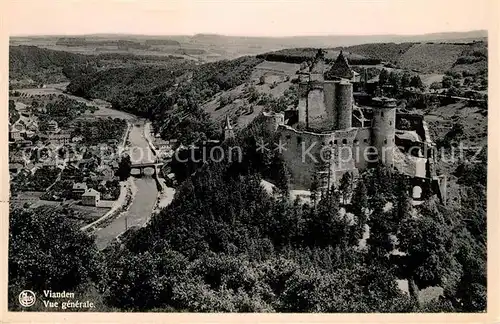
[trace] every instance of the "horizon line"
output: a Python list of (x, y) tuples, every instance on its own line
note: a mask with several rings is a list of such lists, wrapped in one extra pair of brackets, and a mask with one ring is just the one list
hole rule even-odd
[(190, 34), (150, 34), (132, 33), (108, 32), (73, 34), (25, 34), (9, 35), (9, 38), (16, 37), (50, 37), (63, 36), (67, 37), (72, 36), (80, 37), (87, 36), (103, 36), (107, 35), (116, 36), (141, 36), (164, 37), (192, 37), (200, 35), (212, 36), (229, 37), (261, 38), (287, 38), (310, 37), (373, 37), (382, 36), (405, 37), (423, 36), (441, 34), (467, 33), (480, 32), (485, 32), (488, 37), (488, 29), (474, 29), (472, 30), (440, 31), (427, 33), (415, 34), (339, 34), (325, 34), (295, 35), (235, 35), (207, 32), (201, 32)]

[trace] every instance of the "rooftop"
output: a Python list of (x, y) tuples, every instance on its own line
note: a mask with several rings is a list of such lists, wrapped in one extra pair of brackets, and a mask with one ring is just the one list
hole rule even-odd
[(93, 189), (89, 189), (81, 196), (84, 197), (82, 196), (88, 197), (92, 197), (99, 196), (100, 194), (99, 192)]
[(405, 140), (407, 140), (415, 142), (421, 142), (422, 140), (420, 136), (418, 135), (416, 131), (408, 131), (398, 130), (395, 135), (399, 138)]
[(87, 184), (85, 183), (75, 183), (72, 188), (74, 189), (72, 190), (79, 189), (85, 189), (86, 191), (87, 187)]
[(325, 73), (325, 77), (329, 78), (333, 78), (337, 77), (348, 79), (352, 79), (354, 75), (353, 71), (349, 65), (349, 64), (346, 57), (344, 56), (342, 51), (340, 51), (339, 55), (338, 55), (336, 60), (331, 69)]

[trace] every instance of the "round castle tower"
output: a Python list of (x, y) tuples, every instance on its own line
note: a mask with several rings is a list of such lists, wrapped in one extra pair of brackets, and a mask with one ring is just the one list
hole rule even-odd
[(352, 127), (352, 117), (353, 95), (353, 86), (351, 82), (342, 81), (336, 84), (335, 95), (335, 101), (337, 116), (337, 129), (346, 129)]
[(390, 167), (394, 167), (395, 136), (396, 112), (396, 100), (387, 98), (373, 98), (373, 119), (372, 124), (373, 140), (373, 144), (377, 150), (379, 160), (385, 165)]

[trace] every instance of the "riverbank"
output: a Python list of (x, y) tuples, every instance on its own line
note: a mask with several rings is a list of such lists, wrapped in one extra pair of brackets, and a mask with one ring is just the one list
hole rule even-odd
[(117, 200), (113, 204), (110, 210), (104, 215), (100, 218), (93, 222), (80, 228), (81, 231), (87, 231), (92, 232), (99, 228), (97, 226), (102, 226), (106, 223), (112, 221), (116, 218), (118, 218), (120, 214), (127, 210), (134, 198), (136, 191), (135, 185), (132, 178), (129, 179), (120, 183), (120, 194)]
[[(164, 179), (159, 176), (158, 172), (156, 172), (155, 177), (159, 185), (160, 189), (158, 193), (156, 202), (153, 208), (153, 214), (157, 214), (164, 208), (168, 206), (172, 201), (174, 197), (175, 193), (175, 189), (167, 186)], [(155, 156), (158, 158), (158, 151), (154, 144), (153, 138), (152, 140), (151, 135), (151, 122), (146, 122), (144, 126), (144, 136)]]

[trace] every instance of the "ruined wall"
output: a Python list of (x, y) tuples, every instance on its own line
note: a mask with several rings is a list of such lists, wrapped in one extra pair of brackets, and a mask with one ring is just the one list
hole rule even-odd
[(426, 138), (426, 133), (424, 129), (424, 122), (423, 115), (407, 113), (398, 113), (396, 117), (396, 128), (399, 129), (403, 129), (402, 125), (404, 120), (405, 121), (409, 124), (409, 128), (405, 130), (415, 130), (420, 137), (425, 141), (427, 137)]

